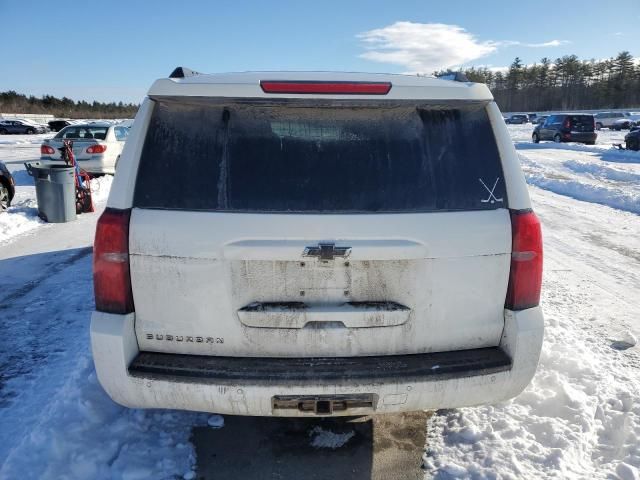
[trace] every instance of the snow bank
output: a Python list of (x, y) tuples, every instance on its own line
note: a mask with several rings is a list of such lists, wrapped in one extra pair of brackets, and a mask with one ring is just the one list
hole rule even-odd
[(611, 167), (601, 160), (599, 155), (590, 154), (576, 155), (569, 151), (565, 154), (558, 150), (553, 152), (547, 151), (531, 150), (518, 152), (527, 183), (559, 194), (564, 195), (583, 201), (597, 203), (633, 213), (640, 213), (640, 167), (636, 171)]
[(635, 213), (640, 213), (640, 194), (621, 188), (603, 185), (591, 184), (587, 184), (577, 180), (571, 179), (550, 177), (538, 172), (525, 172), (525, 176), (528, 183), (553, 192), (571, 197), (579, 200), (602, 204), (618, 209)]
[(640, 473), (640, 382), (637, 369), (639, 359), (637, 353), (626, 357), (589, 332), (580, 313), (576, 298), (563, 288), (561, 280), (546, 277), (544, 306), (547, 320), (544, 346), (537, 373), (531, 385), (517, 399), (498, 405), (439, 412), (431, 420), (429, 437), (431, 444), (423, 462), (431, 474), (447, 473), (448, 478), (464, 478), (483, 479), (496, 478), (513, 479), (530, 478), (597, 479), (636, 478)]
[(91, 182), (92, 198), (94, 203), (101, 203), (106, 202), (108, 197), (113, 180), (113, 175), (107, 175), (92, 179)]
[(14, 237), (15, 237), (44, 224), (44, 222), (38, 218), (37, 205), (35, 198), (30, 198), (15, 203), (5, 212), (0, 214), (0, 245), (7, 242)]
[(631, 182), (640, 183), (640, 173), (636, 173), (626, 170), (622, 170), (600, 163), (594, 163), (576, 160), (570, 160), (563, 162), (564, 166), (577, 173), (586, 173), (595, 178), (599, 178), (621, 182)]
[(545, 142), (538, 144), (532, 143), (530, 139), (532, 128), (528, 126), (510, 126), (509, 130), (521, 161), (527, 182), (538, 187), (583, 201), (597, 203), (633, 213), (640, 213), (640, 152), (624, 151), (612, 148), (611, 144), (621, 142), (626, 132), (619, 132), (604, 130), (599, 132), (597, 144), (592, 146), (574, 143), (561, 143)]

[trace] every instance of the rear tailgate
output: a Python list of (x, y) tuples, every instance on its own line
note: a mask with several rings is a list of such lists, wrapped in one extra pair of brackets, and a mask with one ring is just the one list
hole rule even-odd
[(384, 104), (335, 102), (318, 104), (309, 101), (248, 103), (240, 101), (191, 99), (187, 102), (158, 98), (141, 157), (130, 228), (131, 275), (136, 315), (136, 331), (140, 348), (147, 351), (234, 356), (322, 356), (385, 355), (468, 349), (498, 345), (503, 327), (503, 310), (510, 265), (511, 227), (499, 156), (484, 104), (445, 106), (398, 102)]

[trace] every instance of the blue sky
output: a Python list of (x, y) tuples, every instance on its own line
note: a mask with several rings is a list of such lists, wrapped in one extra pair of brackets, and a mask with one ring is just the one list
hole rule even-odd
[(113, 0), (98, 2), (19, 0), (0, 0), (0, 29), (4, 44), (0, 56), (0, 92), (9, 89), (40, 96), (47, 93), (76, 99), (139, 102), (154, 79), (168, 75), (175, 66), (182, 65), (207, 73), (252, 70), (330, 70), (431, 73), (435, 68), (476, 65), (507, 66), (517, 55), (526, 63), (532, 63), (544, 56), (552, 58), (573, 53), (582, 58), (607, 58), (625, 49), (640, 58), (640, 0), (583, 0), (576, 2), (558, 0), (506, 1), (491, 0), (477, 1), (346, 1), (325, 0), (321, 2), (287, 1), (171, 1)]

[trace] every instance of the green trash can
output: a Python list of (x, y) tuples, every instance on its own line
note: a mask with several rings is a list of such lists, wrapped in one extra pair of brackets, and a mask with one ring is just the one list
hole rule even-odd
[(60, 164), (44, 164), (40, 162), (25, 163), (28, 174), (34, 178), (38, 208), (38, 214), (44, 221), (52, 223), (62, 223), (76, 220), (76, 197), (74, 171), (73, 167)]

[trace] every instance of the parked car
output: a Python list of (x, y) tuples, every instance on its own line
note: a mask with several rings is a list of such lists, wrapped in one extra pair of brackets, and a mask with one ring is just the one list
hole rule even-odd
[(514, 114), (516, 115), (511, 115), (506, 121), (507, 124), (525, 124), (529, 122), (527, 115), (521, 114)]
[(536, 124), (539, 125), (543, 124), (549, 116), (550, 115), (541, 115), (537, 117), (535, 121)]
[(528, 113), (527, 115), (529, 123), (536, 123), (536, 122), (538, 115), (535, 113)]
[(626, 118), (626, 114), (622, 112), (602, 112), (594, 114), (596, 125), (596, 129), (600, 130), (602, 128), (612, 128), (617, 120)]
[(594, 116), (590, 114), (559, 114), (549, 116), (544, 123), (536, 126), (532, 134), (532, 140), (535, 144), (545, 140), (551, 140), (557, 143), (566, 142), (578, 142), (593, 145), (597, 138), (597, 134), (594, 130)]
[(15, 194), (15, 182), (13, 177), (4, 163), (0, 161), (0, 212), (7, 210), (10, 205), (13, 198)]
[(48, 122), (48, 125), (51, 130), (52, 131), (57, 132), (63, 129), (63, 128), (72, 124), (72, 122), (68, 120), (62, 119), (56, 119), (58, 120), (53, 120)]
[(628, 150), (639, 151), (640, 149), (640, 127), (637, 126), (632, 128), (632, 130), (626, 135), (624, 139), (625, 141), (625, 145)]
[(75, 124), (67, 126), (51, 139), (45, 139), (41, 146), (41, 161), (61, 161), (61, 149), (64, 139), (73, 140), (73, 152), (80, 167), (89, 173), (96, 174), (113, 174), (116, 168), (126, 140), (130, 130), (125, 127), (104, 123), (95, 122), (88, 124)]
[(415, 76), (338, 73), (256, 73), (200, 75), (178, 67), (169, 79), (156, 80), (139, 110), (96, 233), (94, 252), (95, 311), (91, 323), (92, 350), (99, 382), (116, 402), (131, 407), (187, 409), (227, 414), (273, 416), (354, 415), (455, 407), (501, 401), (521, 393), (535, 373), (543, 337), (543, 316), (539, 303), (542, 268), (541, 234), (514, 146), (492, 95), (485, 85)]
[(46, 133), (48, 129), (41, 125), (25, 121), (26, 120), (16, 120), (12, 119), (10, 120), (6, 120), (0, 121), (0, 134), (27, 134)]
[(640, 114), (634, 113), (627, 113), (624, 118), (619, 119), (615, 121), (611, 127), (614, 131), (615, 130), (619, 131), (624, 129), (628, 130), (632, 127), (640, 124)]

